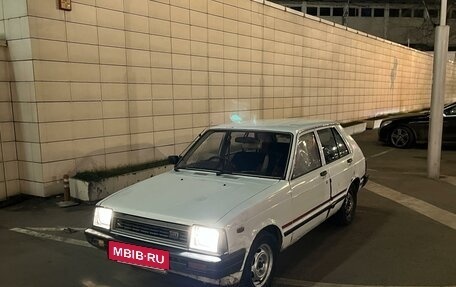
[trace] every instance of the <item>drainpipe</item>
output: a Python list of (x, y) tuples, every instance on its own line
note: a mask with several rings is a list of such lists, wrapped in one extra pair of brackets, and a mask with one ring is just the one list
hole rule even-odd
[(384, 22), (383, 33), (383, 37), (384, 39), (388, 39), (388, 35), (389, 17), (389, 13), (390, 7), (389, 3), (386, 3), (384, 13)]
[[(0, 163), (3, 168), (3, 175), (5, 186), (5, 199), (9, 198), (8, 197), (8, 192), (6, 182), (6, 174), (4, 161), (3, 156), (2, 157), (2, 161), (1, 159)], [(3, 144), (1, 135), (1, 131), (0, 134), (0, 151), (1, 155), (3, 155)]]
[(347, 0), (347, 1), (344, 6), (343, 10), (342, 23), (343, 26), (348, 26), (349, 9), (350, 5), (350, 0)]
[(2, 22), (3, 26), (3, 33), (5, 34), (0, 34), (0, 47), (7, 47), (6, 34), (6, 23), (5, 25), (6, 19), (5, 20), (4, 10), (5, 12), (3, 3), (4, 4), (2, 0), (0, 0), (0, 2), (2, 13), (1, 17), (2, 17), (0, 21)]

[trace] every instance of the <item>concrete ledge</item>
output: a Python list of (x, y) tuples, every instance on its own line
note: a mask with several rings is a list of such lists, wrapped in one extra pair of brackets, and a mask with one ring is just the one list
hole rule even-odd
[(288, 7), (285, 8), (287, 12), (303, 17), (304, 17), (304, 13), (293, 9)]
[(282, 5), (269, 1), (265, 0), (264, 3), (264, 5), (268, 6), (281, 10), (285, 11), (286, 9), (286, 7)]
[(346, 30), (347, 26), (344, 26), (340, 24), (336, 23), (334, 23), (334, 26), (341, 29)]
[(343, 127), (347, 134), (352, 135), (361, 133), (365, 131), (366, 129), (366, 123), (364, 122), (362, 123), (358, 123), (351, 125), (345, 126)]
[(305, 18), (320, 22), (321, 17), (320, 19), (319, 17), (308, 14), (304, 14), (304, 16)]
[(85, 181), (73, 178), (70, 178), (70, 193), (71, 197), (82, 201), (90, 202), (94, 202), (102, 199), (124, 188), (136, 183), (165, 172), (171, 170), (173, 166), (171, 164), (166, 166), (158, 167), (111, 177), (96, 182), (92, 181)]
[(383, 119), (369, 119), (365, 121), (367, 125), (366, 126), (367, 129), (375, 129), (379, 128)]
[(333, 22), (322, 18), (321, 17), (320, 22), (328, 25), (333, 26), (335, 25), (335, 22)]

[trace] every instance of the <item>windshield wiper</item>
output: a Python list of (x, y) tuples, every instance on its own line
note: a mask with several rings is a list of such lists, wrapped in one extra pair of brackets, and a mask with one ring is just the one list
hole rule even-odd
[(216, 176), (219, 176), (225, 174), (232, 174), (232, 171), (227, 170), (225, 169), (220, 169), (222, 170), (219, 170), (216, 172)]
[(186, 165), (180, 166), (182, 165), (175, 165), (174, 167), (174, 171), (178, 172), (183, 169), (187, 169), (187, 166)]
[(232, 164), (229, 159), (227, 155), (224, 156), (219, 158), (224, 162), (222, 162), (221, 169), (216, 172), (216, 175), (219, 176), (223, 174), (232, 174), (232, 170), (228, 170), (226, 167), (233, 169), (232, 168)]

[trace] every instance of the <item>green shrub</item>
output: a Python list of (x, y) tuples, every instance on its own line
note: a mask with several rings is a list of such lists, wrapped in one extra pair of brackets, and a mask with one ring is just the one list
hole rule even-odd
[(153, 168), (169, 165), (169, 163), (167, 159), (151, 162), (134, 165), (130, 165), (120, 166), (112, 169), (102, 170), (87, 171), (79, 172), (74, 176), (74, 178), (85, 181), (89, 181), (98, 182), (106, 178), (112, 177), (143, 170)]

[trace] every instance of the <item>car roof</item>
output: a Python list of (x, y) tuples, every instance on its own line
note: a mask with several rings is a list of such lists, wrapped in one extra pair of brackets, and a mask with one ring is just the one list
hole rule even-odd
[(260, 120), (249, 121), (245, 122), (240, 122), (238, 123), (234, 122), (227, 124), (220, 125), (210, 128), (213, 129), (222, 129), (245, 130), (271, 131), (278, 132), (289, 132), (295, 134), (303, 130), (308, 130), (321, 127), (338, 124), (337, 122), (329, 120), (321, 120), (298, 118), (290, 118), (288, 119)]

